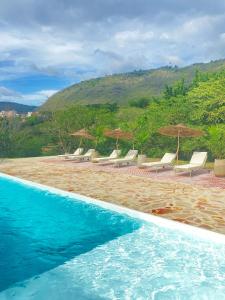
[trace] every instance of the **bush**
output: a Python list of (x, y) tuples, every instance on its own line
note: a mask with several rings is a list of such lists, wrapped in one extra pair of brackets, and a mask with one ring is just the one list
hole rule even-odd
[(216, 125), (218, 126), (213, 126), (209, 128), (209, 138), (208, 147), (211, 151), (214, 157), (214, 158), (221, 159), (225, 159), (225, 125)]
[(150, 99), (144, 98), (140, 98), (142, 99), (135, 100), (131, 100), (129, 101), (129, 105), (132, 107), (142, 108), (146, 108), (149, 104), (150, 103)]

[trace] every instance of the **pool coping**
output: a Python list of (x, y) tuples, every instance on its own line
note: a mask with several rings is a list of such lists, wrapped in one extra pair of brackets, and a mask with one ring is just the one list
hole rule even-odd
[(57, 188), (42, 184), (31, 181), (7, 174), (0, 172), (0, 177), (12, 180), (19, 183), (45, 191), (66, 197), (69, 197), (70, 199), (79, 200), (83, 201), (87, 203), (96, 205), (108, 210), (127, 215), (130, 217), (142, 220), (159, 226), (177, 230), (181, 233), (181, 231), (190, 235), (197, 236), (207, 241), (213, 241), (219, 243), (225, 244), (225, 235), (202, 228), (196, 227), (192, 225), (182, 223), (146, 213), (115, 204), (107, 202), (101, 200), (86, 196), (76, 193), (65, 191)]

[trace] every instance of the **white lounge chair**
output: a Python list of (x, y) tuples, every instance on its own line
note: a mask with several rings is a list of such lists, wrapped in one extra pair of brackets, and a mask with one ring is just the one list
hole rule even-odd
[(105, 163), (109, 162), (114, 159), (116, 159), (120, 156), (121, 152), (121, 150), (113, 150), (111, 154), (109, 155), (111, 156), (105, 157), (98, 157), (93, 159), (92, 162), (102, 164), (100, 163)]
[(174, 171), (177, 172), (189, 172), (191, 177), (193, 171), (203, 169), (207, 160), (207, 152), (194, 152), (191, 159), (189, 164), (179, 165), (174, 167)]
[(151, 162), (147, 162), (143, 163), (138, 167), (155, 168), (156, 170), (156, 171), (161, 168), (166, 168), (164, 167), (172, 166), (173, 163), (176, 157), (176, 154), (174, 153), (165, 153), (161, 160), (159, 161)]
[(138, 150), (129, 150), (125, 157), (124, 158), (111, 160), (111, 163), (115, 164), (114, 165), (114, 166), (119, 167), (124, 165), (128, 165), (132, 164), (135, 160), (138, 154)]
[(79, 156), (70, 155), (68, 159), (71, 160), (80, 162), (85, 161), (91, 161), (92, 157), (95, 155), (95, 149), (90, 149), (83, 155), (77, 155)]
[(69, 154), (71, 153), (66, 153), (63, 155), (59, 155), (57, 156), (63, 158), (67, 159), (71, 156), (78, 156), (82, 154), (84, 150), (83, 148), (78, 148), (73, 152), (75, 153)]

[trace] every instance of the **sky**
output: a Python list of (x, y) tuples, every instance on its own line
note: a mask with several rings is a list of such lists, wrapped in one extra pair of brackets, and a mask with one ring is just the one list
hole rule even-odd
[(72, 84), (88, 79), (111, 74), (143, 69), (155, 68), (166, 65), (177, 65), (181, 67), (189, 64), (225, 58), (225, 0), (80, 0), (0, 0), (0, 101), (13, 101), (25, 104), (40, 105), (49, 97), (58, 91)]

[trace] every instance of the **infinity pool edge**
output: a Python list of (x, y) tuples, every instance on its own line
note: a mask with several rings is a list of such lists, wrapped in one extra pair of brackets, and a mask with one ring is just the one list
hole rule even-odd
[(182, 223), (157, 216), (147, 213), (142, 212), (122, 206), (101, 200), (75, 193), (63, 190), (50, 186), (42, 184), (10, 175), (0, 172), (0, 177), (12, 180), (16, 182), (46, 191), (55, 194), (71, 198), (69, 199), (79, 200), (83, 201), (87, 203), (96, 205), (108, 210), (127, 215), (134, 218), (139, 219), (146, 222), (155, 224), (159, 226), (181, 231), (188, 234), (198, 236), (203, 239), (225, 244), (225, 235), (212, 231), (202, 228), (187, 224)]

